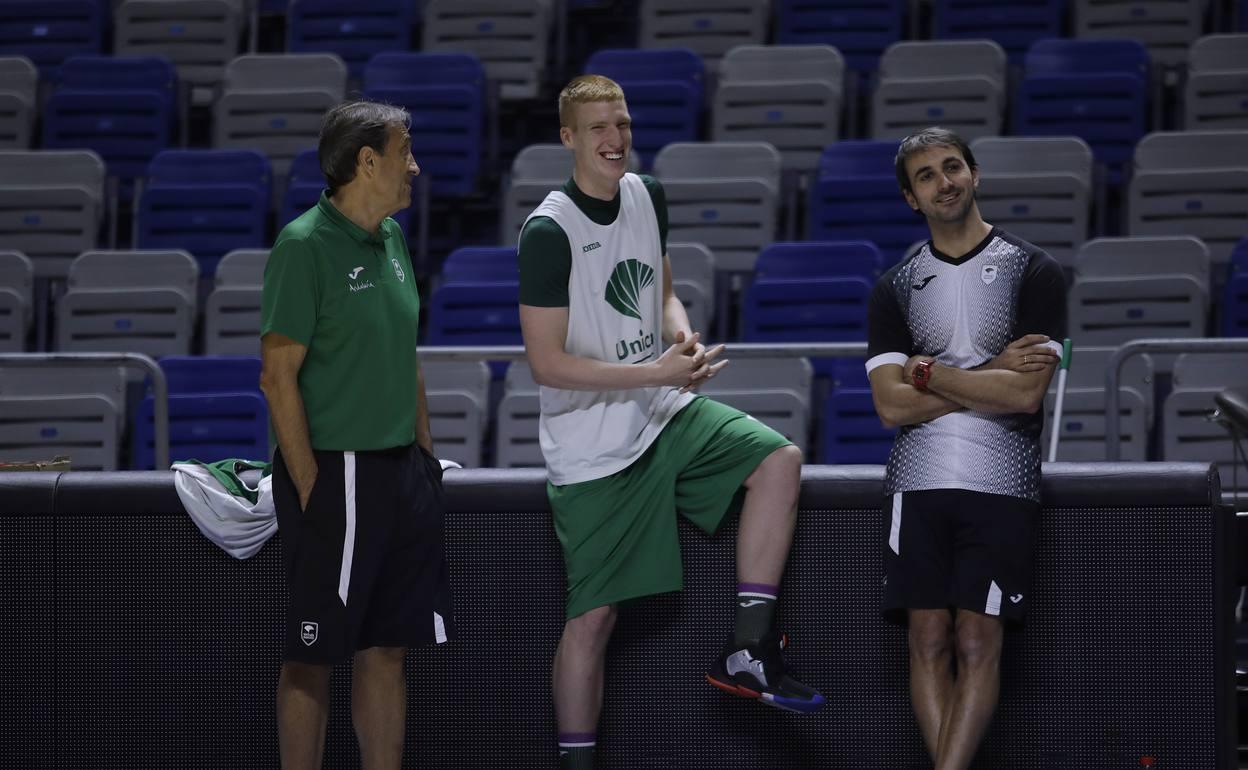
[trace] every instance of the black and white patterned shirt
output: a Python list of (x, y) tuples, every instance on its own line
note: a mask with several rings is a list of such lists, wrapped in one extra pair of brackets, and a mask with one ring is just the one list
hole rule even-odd
[[(913, 257), (883, 274), (873, 291), (869, 311), (868, 371), (883, 364), (903, 364), (913, 354), (927, 355), (948, 366), (970, 369), (987, 363), (1013, 341), (1032, 332), (1048, 335), (1059, 350), (1066, 326), (1066, 299), (1064, 278), (1058, 263), (1042, 250), (995, 227), (981, 243), (963, 257), (955, 259), (936, 251), (929, 240)], [(1043, 414), (992, 414), (966, 409), (922, 423), (901, 427), (886, 468), (886, 493), (933, 489), (960, 489), (1039, 500), (1040, 444)]]

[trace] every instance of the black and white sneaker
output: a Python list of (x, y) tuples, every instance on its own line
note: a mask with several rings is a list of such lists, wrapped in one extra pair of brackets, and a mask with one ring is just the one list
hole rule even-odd
[(731, 639), (707, 676), (708, 682), (724, 691), (743, 697), (756, 699), (768, 706), (804, 713), (814, 712), (823, 706), (824, 698), (818, 692), (788, 676), (780, 652), (787, 644), (787, 638), (773, 631), (757, 643), (746, 645), (734, 645)]

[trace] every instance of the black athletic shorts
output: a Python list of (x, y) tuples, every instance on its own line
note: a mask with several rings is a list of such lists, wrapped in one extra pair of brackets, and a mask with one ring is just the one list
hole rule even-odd
[(283, 659), (291, 661), (329, 665), (348, 659), (355, 651), (372, 647), (409, 647), (447, 641), (452, 633), (451, 596), (444, 550), (444, 504), (439, 461), (414, 444), (389, 450), (352, 452), (314, 451), (318, 473), (306, 510), (300, 511), (297, 492), (279, 451), (275, 457), (272, 489), (278, 517), (283, 568), (289, 595)]
[(939, 489), (897, 493), (884, 499), (884, 554), (885, 576), (883, 611), (887, 620), (905, 625), (909, 609), (964, 609), (1000, 618), (1012, 625), (1020, 625), (1025, 617), (1030, 586), (1040, 505), (1022, 498), (960, 490)]

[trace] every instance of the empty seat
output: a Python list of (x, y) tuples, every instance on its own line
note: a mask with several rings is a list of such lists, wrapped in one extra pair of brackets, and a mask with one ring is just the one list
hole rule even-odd
[(867, 303), (874, 283), (860, 277), (760, 278), (751, 283), (746, 292), (743, 310), (744, 340), (748, 342), (805, 342), (860, 341), (867, 339)]
[(1134, 157), (1134, 171), (1128, 190), (1129, 210), (1128, 231), (1130, 235), (1193, 235), (1204, 241), (1219, 272), (1223, 271), (1233, 245), (1248, 231), (1248, 130), (1235, 131), (1163, 132), (1149, 134), (1137, 146)]
[(665, 187), (669, 212), (669, 240), (703, 243), (715, 253), (718, 269), (729, 271), (751, 271), (760, 248), (775, 239), (781, 167), (780, 155), (774, 147), (765, 143), (716, 142), (712, 143), (679, 143), (665, 147), (656, 159), (654, 171)]
[(769, 245), (760, 253), (756, 268), (756, 278), (778, 278), (861, 277), (873, 283), (882, 273), (884, 261), (883, 255), (875, 244), (868, 241), (833, 241), (821, 242), (804, 241), (800, 242), (776, 242)]
[(321, 194), (326, 188), (326, 180), (321, 171), (317, 149), (307, 149), (295, 156), (291, 163), (286, 186), (280, 206), (277, 220), (279, 229), (318, 204)]
[[(1164, 401), (1161, 427), (1163, 460), (1172, 461), (1194, 461), (1215, 463), (1220, 471), (1223, 490), (1233, 489), (1233, 466), (1236, 460), (1232, 440), (1225, 426), (1207, 419), (1217, 407), (1213, 397), (1223, 389), (1248, 382), (1248, 358), (1241, 353), (1207, 354), (1183, 354), (1175, 361), (1172, 391)], [(1239, 490), (1248, 489), (1248, 472), (1239, 472)]]
[[(172, 356), (161, 359), (160, 365), (166, 376), (169, 395), (168, 405), (170, 461), (196, 460), (207, 463), (234, 458), (266, 461), (269, 457), (269, 424), (267, 404), (259, 389), (261, 363), (259, 357)], [(154, 398), (149, 394), (138, 407), (133, 424), (131, 465), (135, 469), (153, 469), (155, 460), (154, 417)]]
[(496, 440), (494, 464), (501, 468), (524, 467), (545, 467), (545, 462), (541, 451), (539, 434), (540, 404), (538, 387), (526, 362), (515, 361), (508, 367), (504, 383), (504, 394), (498, 405)]
[(1005, 51), (996, 43), (988, 40), (897, 42), (885, 51), (880, 63), (879, 81), (872, 98), (872, 138), (879, 140), (903, 138), (923, 128), (936, 124), (954, 131), (967, 140), (1001, 133), (1007, 79)]
[(971, 142), (970, 146), (979, 167), (980, 180), (975, 199), (985, 219), (1042, 248), (1064, 266), (1072, 266), (1075, 252), (1089, 236), (1093, 195), (1093, 157), (1090, 147), (1078, 137), (982, 137)]
[(30, 260), (18, 251), (0, 251), (0, 352), (22, 352), (25, 347), (25, 341), (32, 321), (34, 269)]
[(1232, 35), (1212, 35), (1200, 38), (1192, 44), (1189, 55), (1187, 78), (1184, 89), (1184, 127), (1189, 130), (1248, 129), (1248, 34)]
[(126, 0), (114, 12), (114, 52), (120, 56), (162, 56), (172, 61), (177, 68), (178, 77), (198, 92), (193, 95), (197, 103), (209, 103), (213, 90), (223, 78), (227, 63), (237, 55), (241, 47), (245, 13), (242, 2), (232, 0)]
[(841, 52), (850, 68), (859, 72), (873, 72), (878, 66), (879, 58), (885, 48), (903, 37), (908, 4), (907, 0), (880, 0), (866, 4), (858, 0), (779, 0), (776, 16), (777, 28), (775, 42), (786, 45), (807, 44), (824, 44), (834, 46)]
[(0, 56), (0, 149), (26, 150), (30, 145), (32, 125), (36, 110), (38, 85), (38, 71), (30, 60), (23, 56)]
[(1126, 38), (1140, 41), (1146, 46), (1153, 61), (1166, 66), (1178, 65), (1185, 62), (1189, 44), (1201, 34), (1206, 0), (1073, 0), (1074, 34), (1080, 38)]
[(809, 443), (811, 385), (813, 378), (810, 362), (802, 358), (767, 359), (755, 358), (737, 358), (699, 389), (702, 394), (741, 410), (780, 433), (805, 452)]
[(1207, 295), (1201, 283), (1189, 276), (1174, 275), (1163, 277), (1135, 277), (1081, 278), (1076, 280), (1070, 291), (1068, 303), (1070, 337), (1088, 345), (1119, 345), (1138, 338), (1180, 338), (1204, 336), (1208, 304)]
[(710, 329), (710, 323), (714, 316), (715, 276), (715, 263), (713, 254), (705, 245), (698, 243), (682, 243), (668, 242), (667, 251), (672, 270), (672, 285), (674, 293), (684, 306), (693, 331), (703, 331), (704, 337)]
[(1150, 64), (1147, 52), (1139, 42), (1132, 40), (1042, 40), (1033, 45), (1025, 57), (1024, 76), (1015, 94), (1013, 122), (1015, 134), (1030, 136), (1078, 136), (1089, 144), (1097, 162), (1105, 165), (1108, 184), (1120, 185), (1136, 144), (1147, 130)]
[(96, 247), (98, 234), (105, 215), (105, 166), (101, 158), (92, 151), (0, 151), (0, 247), (22, 251), (31, 259), (39, 277), (64, 277), (73, 258)]
[(485, 149), (483, 129), (486, 106), (486, 73), (480, 61), (470, 54), (440, 53), (383, 53), (372, 58), (364, 71), (365, 97), (402, 107), (411, 115), (410, 135), (412, 152), (421, 167), (422, 175), (431, 178), (431, 193), (441, 196), (466, 196), (475, 191)]
[[(1106, 459), (1106, 395), (1105, 385), (1107, 365), (1117, 347), (1078, 347), (1073, 350), (1064, 399), (1057, 457), (1058, 461), (1102, 461)], [(1153, 423), (1154, 397), (1154, 364), (1151, 356), (1139, 353), (1125, 360), (1119, 373), (1119, 422), (1121, 459), (1131, 461), (1147, 460), (1150, 428)], [(1054, 377), (1045, 399), (1045, 420), (1042, 449), (1047, 457), (1051, 431), (1054, 427), (1057, 381)]]
[(294, 53), (309, 53), (326, 52), (335, 54), (346, 63), (351, 77), (361, 78), (369, 58), (382, 51), (402, 51), (410, 48), (411, 28), (420, 6), (407, 0), (294, 0), (289, 6), (287, 18), (287, 51)]
[(451, 281), (444, 283), (431, 293), (426, 340), (429, 345), (513, 345), (522, 344), (519, 319), (519, 278), (512, 280)]
[(440, 277), (445, 282), (484, 281), (519, 281), (519, 272), (517, 247), (462, 247), (451, 252), (446, 258), (443, 264)]
[(1208, 293), (1210, 284), (1210, 256), (1208, 248), (1197, 238), (1190, 236), (1157, 236), (1153, 237), (1102, 238), (1089, 241), (1081, 247), (1075, 258), (1075, 276), (1084, 278), (1137, 277), (1179, 275), (1191, 277)]
[(431, 435), (437, 456), (457, 462), (466, 467), (479, 467), (482, 463), (483, 441), (488, 421), (489, 387), (491, 376), (489, 368), (483, 361), (430, 361), (421, 359), (420, 367), (425, 386)]
[(48, 149), (89, 149), (99, 154), (105, 161), (109, 176), (121, 178), (123, 185), (123, 198), (129, 198), (131, 181), (144, 175), (151, 158), (172, 144), (176, 137), (177, 81), (173, 63), (162, 57), (92, 57), (69, 58), (63, 65), (61, 83), (46, 104), (43, 125), (43, 146)]
[(605, 76), (619, 83), (624, 90), (632, 123), (633, 151), (648, 166), (662, 147), (671, 143), (697, 141), (699, 131), (699, 120), (703, 104), (704, 63), (697, 54), (685, 47), (646, 50), (610, 49), (594, 52), (585, 65), (586, 72)]
[(137, 221), (136, 244), (141, 249), (185, 249), (197, 256), (204, 274), (212, 275), (221, 256), (230, 251), (241, 248), (260, 248), (266, 245), (266, 228), (271, 180), (268, 160), (258, 152), (242, 150), (168, 150), (158, 154), (149, 166), (147, 183), (140, 200)]
[(48, 460), (57, 455), (69, 455), (72, 467), (79, 470), (116, 470), (118, 466), (118, 448), (125, 411), (125, 376), (122, 368), (103, 366), (50, 366), (0, 368), (0, 462)]
[(1222, 312), (1222, 335), (1228, 337), (1248, 337), (1248, 235), (1237, 243), (1231, 254), (1228, 278), (1224, 294)]
[[(527, 146), (520, 151), (513, 160), (509, 177), (505, 183), (501, 219), (501, 242), (507, 246), (517, 243), (522, 226), (527, 217), (544, 199), (549, 192), (558, 189), (571, 177), (574, 163), (572, 152), (561, 144), (537, 144)], [(629, 170), (635, 172), (640, 168), (636, 154), (630, 154)]]
[(259, 150), (267, 156), (280, 191), (295, 155), (317, 145), (322, 121), (325, 113), (343, 100), (346, 87), (346, 66), (337, 56), (330, 54), (278, 54), (274, 55), (247, 55), (231, 60), (225, 70), (222, 96), (214, 106), (214, 147)]
[(110, 9), (108, 0), (60, 0), (54, 3), (43, 0), (7, 0), (0, 4), (0, 56), (24, 56), (36, 65), (44, 79), (53, 82), (59, 78), (61, 65), (64, 60), (74, 55), (96, 55), (102, 53)]
[(422, 50), (429, 52), (470, 53), (482, 62), (490, 79), (498, 83), (500, 97), (507, 100), (535, 98), (545, 80), (551, 22), (549, 4), (543, 0), (429, 0), (425, 3)]
[(897, 150), (897, 142), (840, 141), (825, 148), (808, 198), (806, 240), (818, 241), (871, 240), (883, 253), (886, 267), (898, 262), (911, 244), (928, 239), (926, 222), (909, 207), (898, 187), (893, 165)]
[(933, 0), (933, 39), (940, 40), (969, 39), (990, 39), (1002, 46), (1012, 64), (1021, 65), (1028, 46), (1040, 39), (1063, 36), (1064, 0)]
[(639, 48), (688, 48), (702, 58), (709, 75), (717, 71), (719, 60), (730, 50), (739, 45), (764, 43), (766, 37), (769, 7), (767, 0), (641, 0)]
[[(830, 464), (886, 464), (897, 432), (883, 427), (877, 414), (869, 387), (834, 387), (829, 393), (823, 407), (819, 462)], [(859, 370), (863, 368), (861, 362), (856, 362)]]
[(712, 138), (716, 141), (761, 141), (771, 143), (781, 153), (783, 168), (802, 171), (814, 170), (823, 147), (838, 140), (845, 75), (845, 61), (836, 49), (826, 45), (786, 46), (751, 46), (732, 48), (720, 62), (720, 77), (714, 100)]
[(196, 314), (196, 294), (199, 270), (194, 258), (182, 251), (86, 252), (70, 265), (68, 291), (56, 306), (57, 349), (66, 352), (139, 352), (153, 357), (189, 354)]
[(269, 255), (269, 250), (236, 250), (225, 255), (218, 264), (214, 280), (214, 289), (207, 299), (205, 310), (204, 351), (212, 356), (260, 356), (260, 320), (264, 269)]

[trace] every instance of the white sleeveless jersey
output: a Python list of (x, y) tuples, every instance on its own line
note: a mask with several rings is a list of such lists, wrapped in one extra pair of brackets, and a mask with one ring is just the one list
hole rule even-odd
[[(663, 265), (658, 224), (651, 197), (639, 176), (629, 173), (622, 178), (620, 186), (620, 211), (614, 223), (604, 226), (592, 222), (563, 191), (552, 191), (529, 217), (550, 217), (567, 235), (572, 256), (568, 290), (569, 300), (568, 332), (564, 348), (568, 354), (617, 364), (638, 365), (655, 361), (665, 349), (662, 339)], [(628, 467), (647, 449), (670, 419), (694, 397), (669, 386), (607, 391), (570, 390), (541, 386), (540, 442), (550, 482), (558, 486), (606, 477)]]

